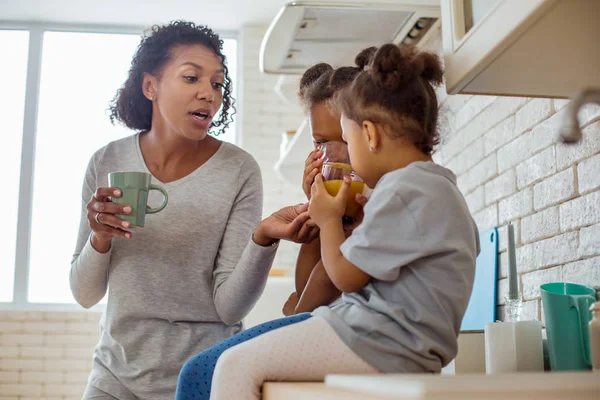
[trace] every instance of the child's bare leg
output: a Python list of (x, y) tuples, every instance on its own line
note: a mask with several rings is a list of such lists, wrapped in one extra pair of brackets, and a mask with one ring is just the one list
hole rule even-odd
[(317, 317), (313, 317), (305, 321), (270, 332), (225, 351), (218, 361), (212, 383), (211, 400), (236, 399), (240, 400), (261, 399), (261, 385), (267, 381), (322, 381), (327, 374), (337, 373), (342, 374), (356, 374), (377, 373), (376, 369), (363, 360), (345, 345), (325, 320)]
[(293, 313), (312, 312), (317, 308), (324, 305), (329, 305), (339, 297), (340, 297), (341, 293), (335, 286), (327, 274), (321, 260), (320, 260), (313, 269), (304, 290), (301, 295)]

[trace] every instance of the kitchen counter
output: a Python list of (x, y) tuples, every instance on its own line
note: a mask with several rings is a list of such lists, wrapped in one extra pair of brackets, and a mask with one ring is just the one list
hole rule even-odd
[(436, 375), (383, 374), (379, 375), (327, 375), (325, 382), (319, 383), (297, 382), (268, 382), (263, 385), (263, 399), (268, 400), (283, 399), (288, 400), (313, 399), (317, 400), (346, 399), (384, 400), (393, 398), (399, 400), (497, 400), (600, 400), (600, 373), (585, 372), (517, 373), (488, 375), (484, 374)]

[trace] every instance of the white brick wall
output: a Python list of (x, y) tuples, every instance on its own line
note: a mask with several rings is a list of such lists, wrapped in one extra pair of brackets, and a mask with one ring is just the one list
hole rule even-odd
[(99, 312), (50, 312), (2, 311), (0, 315), (0, 400), (35, 399), (49, 399), (72, 400), (81, 399), (91, 367), (93, 350), (98, 340), (98, 325), (100, 316)]
[(600, 237), (600, 224), (592, 226), (580, 229), (580, 239), (579, 254), (583, 257), (589, 257), (593, 256), (600, 255), (600, 246), (598, 246), (598, 241)]
[[(543, 319), (538, 286), (546, 282), (563, 280), (600, 288), (600, 186), (600, 106), (586, 106), (579, 115), (585, 137), (579, 145), (568, 145), (557, 142), (557, 129), (567, 100), (517, 98), (464, 96), (445, 96), (442, 106), (451, 129), (445, 132), (436, 160), (457, 173), (459, 187), (464, 194), (474, 218), (482, 230), (494, 226), (499, 228), (499, 246), (500, 256), (498, 304), (503, 304), (507, 288), (507, 258), (506, 247), (508, 222), (514, 222), (517, 246), (517, 259), (524, 304), (522, 318)], [(504, 315), (502, 305), (498, 315)]]
[(556, 206), (547, 209), (535, 214), (526, 217), (521, 220), (521, 243), (528, 243), (557, 235), (560, 231), (559, 220), (559, 208)]
[(515, 170), (511, 169), (488, 182), (484, 185), (485, 203), (487, 205), (497, 202), (497, 201), (513, 194), (516, 192), (516, 177)]
[[(580, 110), (578, 118), (584, 134), (582, 142), (573, 146), (557, 142), (557, 129), (569, 100), (465, 95), (448, 96), (443, 88), (438, 88), (442, 117), (441, 121), (442, 143), (435, 157), (435, 161), (452, 169), (457, 174), (458, 184), (480, 229), (497, 226), (499, 234), (499, 249), (498, 314), (501, 320), (504, 315), (504, 297), (508, 291), (507, 272), (507, 222), (513, 223), (517, 248), (516, 254), (523, 298), (522, 319), (544, 319), (539, 290), (541, 284), (552, 281), (575, 282), (600, 289), (600, 105), (587, 105)], [(439, 51), (441, 43), (433, 43), (430, 50)], [(480, 152), (480, 140), (483, 140), (483, 158)]]
[(574, 168), (570, 168), (554, 175), (534, 186), (534, 208), (538, 211), (552, 205), (558, 204), (576, 196)]
[(555, 150), (552, 146), (531, 157), (520, 164), (516, 167), (517, 181), (517, 187), (521, 189), (555, 173), (556, 172), (555, 159)]
[(600, 187), (600, 153), (580, 163), (577, 167), (578, 182), (578, 186), (580, 193), (587, 192), (596, 189)]
[(524, 216), (530, 213), (533, 209), (533, 191), (531, 187), (528, 187), (517, 193), (499, 202), (499, 223), (503, 225), (513, 220)]
[(560, 205), (560, 223), (562, 231), (573, 229), (575, 229), (600, 222), (600, 190), (577, 198)]

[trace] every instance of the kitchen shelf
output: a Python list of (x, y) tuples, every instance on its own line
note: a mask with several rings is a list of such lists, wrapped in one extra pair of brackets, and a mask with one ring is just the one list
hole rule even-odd
[(277, 162), (273, 167), (280, 179), (291, 184), (296, 185), (300, 184), (302, 181), (304, 165), (306, 159), (308, 155), (314, 148), (309, 126), (308, 119), (304, 118), (296, 132)]

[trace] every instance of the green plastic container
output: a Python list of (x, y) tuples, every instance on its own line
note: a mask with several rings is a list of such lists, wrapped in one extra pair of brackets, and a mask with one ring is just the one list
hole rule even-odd
[(559, 282), (545, 284), (540, 287), (545, 319), (551, 370), (586, 370), (591, 369), (591, 364), (589, 330), (589, 322), (592, 317), (589, 307), (596, 302), (595, 290), (585, 286), (576, 284)]

